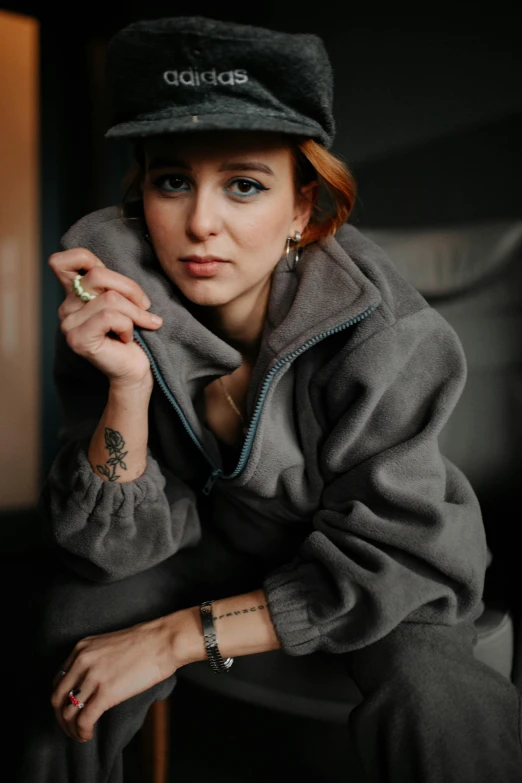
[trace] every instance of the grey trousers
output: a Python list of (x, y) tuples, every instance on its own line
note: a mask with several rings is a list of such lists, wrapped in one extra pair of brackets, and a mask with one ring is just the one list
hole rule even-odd
[[(368, 783), (522, 783), (520, 694), (509, 681), (473, 657), (474, 626), (466, 622), (453, 627), (402, 623), (387, 637), (359, 651), (343, 655), (346, 668), (363, 695), (363, 701), (351, 713), (347, 727), (347, 740), (353, 743)], [(51, 681), (76, 642), (87, 635), (116, 630), (205, 600), (248, 592), (261, 586), (262, 570), (258, 563), (232, 551), (222, 540), (208, 534), (197, 548), (186, 550), (150, 570), (116, 583), (98, 584), (83, 580), (64, 568), (52, 574), (47, 585), (40, 587), (34, 606), (39, 620), (31, 626), (36, 660), (29, 683), (31, 709), (25, 712), (23, 746), (17, 779), (22, 783), (123, 783), (122, 751), (140, 728), (153, 701), (167, 698), (176, 684), (176, 676), (111, 709), (99, 719), (93, 740), (82, 744), (66, 737), (56, 722), (50, 703)], [(347, 783), (353, 779), (349, 769), (345, 770)]]

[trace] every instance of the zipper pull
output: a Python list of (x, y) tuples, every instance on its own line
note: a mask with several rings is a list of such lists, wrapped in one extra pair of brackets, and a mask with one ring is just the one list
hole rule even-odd
[(217, 480), (222, 473), (221, 469), (217, 468), (218, 469), (213, 470), (204, 486), (202, 491), (204, 495), (208, 496), (212, 490)]

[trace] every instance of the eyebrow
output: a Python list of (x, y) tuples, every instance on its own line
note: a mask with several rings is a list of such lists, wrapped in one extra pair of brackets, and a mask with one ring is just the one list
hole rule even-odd
[[(229, 163), (225, 163), (220, 167), (219, 171), (257, 171), (265, 173), (271, 176), (275, 176), (271, 168), (266, 164), (256, 161), (234, 161)], [(162, 168), (177, 168), (190, 171), (192, 167), (182, 160), (161, 156), (154, 156), (149, 162), (148, 168), (151, 170)]]
[(239, 162), (232, 162), (224, 164), (220, 167), (220, 171), (241, 171), (250, 170), (262, 172), (274, 177), (274, 173), (268, 165), (255, 161), (241, 161)]

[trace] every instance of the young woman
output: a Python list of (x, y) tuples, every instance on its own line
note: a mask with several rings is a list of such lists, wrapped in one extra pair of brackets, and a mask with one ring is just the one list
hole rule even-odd
[(206, 658), (217, 674), (227, 671), (237, 656), (280, 648), (292, 656), (320, 650), (343, 657), (363, 696), (348, 726), (369, 782), (510, 783), (522, 780), (518, 692), (510, 682), (473, 658), (474, 620), (480, 615), (487, 545), (477, 502), (467, 479), (439, 453), (438, 437), (461, 392), (466, 371), (461, 347), (452, 329), (397, 273), (382, 251), (346, 222), (354, 199), (354, 182), (343, 164), (327, 151), (333, 140), (331, 71), (322, 43), (316, 36), (284, 34), (196, 17), (139, 22), (120, 32), (111, 42), (110, 65), (117, 122), (108, 135), (133, 139), (138, 164), (131, 203), (87, 216), (69, 231), (50, 263), (65, 290), (56, 355), (56, 378), (63, 406), (62, 445), (42, 492), (41, 510), (64, 567), (45, 597), (43, 647), (52, 685), (53, 722), (40, 721), (27, 750), (26, 782), (113, 783), (121, 780), (122, 749), (139, 728), (151, 703), (172, 692), (179, 667)]

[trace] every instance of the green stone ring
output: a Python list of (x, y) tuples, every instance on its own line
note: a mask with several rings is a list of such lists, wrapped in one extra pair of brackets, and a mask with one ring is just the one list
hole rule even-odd
[(97, 295), (86, 292), (83, 288), (81, 281), (83, 275), (77, 274), (73, 280), (72, 286), (75, 293), (83, 302), (88, 302), (97, 297)]

